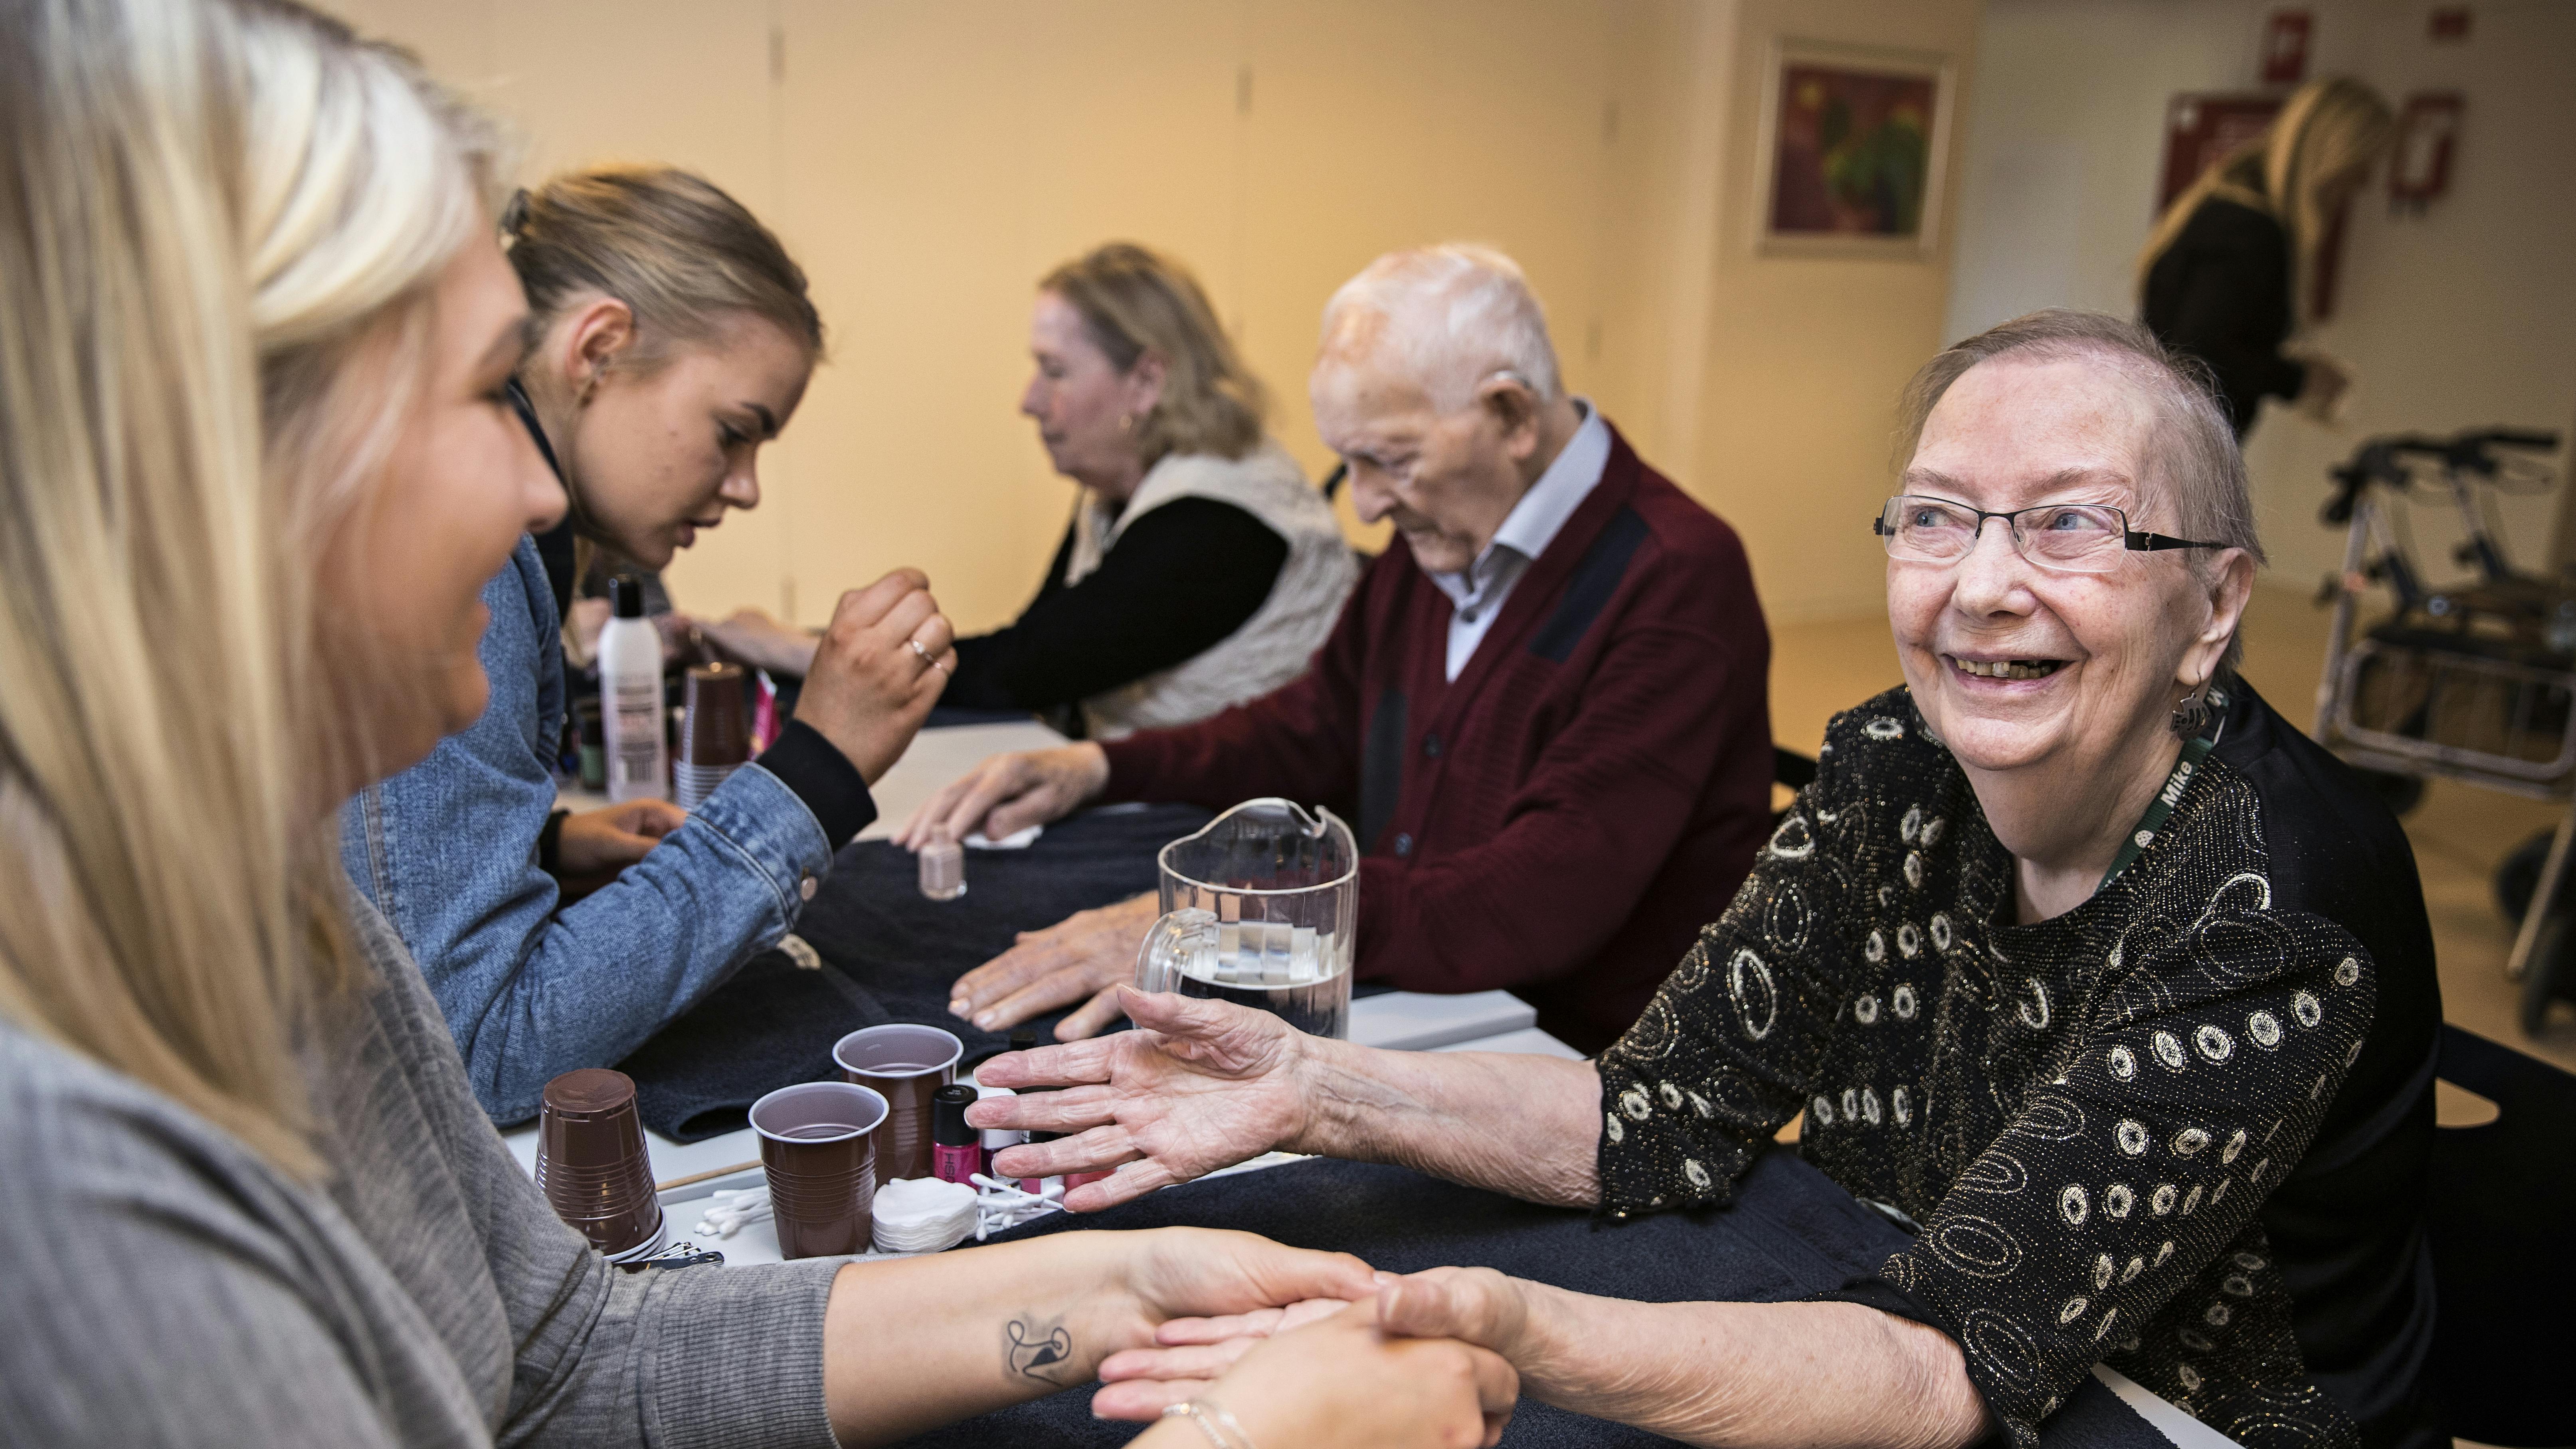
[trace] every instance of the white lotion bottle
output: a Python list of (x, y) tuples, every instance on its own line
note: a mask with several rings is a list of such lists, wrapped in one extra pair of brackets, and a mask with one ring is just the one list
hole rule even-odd
[(601, 632), (597, 656), (603, 705), (608, 793), (611, 802), (669, 797), (668, 747), (665, 730), (661, 640), (658, 629), (644, 615), (641, 582), (620, 574), (609, 581), (612, 615)]

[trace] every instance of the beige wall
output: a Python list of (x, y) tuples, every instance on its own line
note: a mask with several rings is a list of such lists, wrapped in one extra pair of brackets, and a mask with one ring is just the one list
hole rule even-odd
[(902, 562), (927, 567), (952, 614), (969, 630), (1005, 621), (1033, 589), (1071, 501), (1013, 408), (1025, 379), (1025, 316), (1033, 280), (1054, 263), (1113, 236), (1167, 248), (1195, 266), (1279, 402), (1273, 429), (1318, 477), (1330, 464), (1309, 425), (1303, 382), (1321, 301), (1377, 252), (1450, 236), (1494, 242), (1520, 258), (1547, 304), (1566, 370), (1658, 464), (1739, 525), (1775, 616), (1807, 617), (1875, 610), (1879, 562), (1858, 522), (1883, 490), (1887, 399), (1936, 341), (1948, 261), (1787, 261), (1753, 254), (1751, 213), (1761, 70), (1776, 32), (1968, 54), (1979, 0), (1593, 0), (1137, 0), (925, 6), (882, 0), (778, 0), (737, 7), (669, 0), (338, 0), (355, 23), (406, 41), (525, 130), (529, 176), (595, 159), (667, 159), (704, 170), (772, 222), (809, 270), (834, 348), (794, 425), (764, 461), (764, 506), (730, 519), (672, 567), (673, 589), (694, 610), (755, 603), (819, 621), (837, 592)]
[[(1769, 614), (1782, 622), (1877, 612), (1882, 607), (1884, 555), (1866, 526), (1889, 491), (1891, 410), (1904, 381), (1940, 346), (1956, 201), (1944, 198), (1932, 256), (1918, 260), (1814, 259), (1763, 255), (1756, 250), (1760, 125), (1772, 41), (1777, 35), (1948, 55), (1963, 95), (1974, 96), (1973, 52), (1980, 0), (1914, 0), (1910, 3), (1743, 0), (1733, 32), (1726, 93), (1710, 98), (1723, 108), (1722, 169), (1692, 464), (1703, 496), (1714, 499), (1747, 540)], [(1955, 177), (1959, 127), (1953, 122), (1947, 169)]]
[[(2330, 428), (2270, 405), (2246, 450), (2275, 581), (2303, 593), (2340, 562), (2341, 534), (2317, 523), (2328, 468), (2370, 435), (2403, 430), (2447, 432), (2496, 422), (2566, 431), (2576, 417), (2576, 273), (2569, 250), (2576, 228), (2576, 110), (2567, 105), (2576, 64), (2576, 7), (2559, 0), (2493, 0), (2476, 6), (2467, 44), (2431, 44), (2423, 6), (2394, 0), (2320, 0), (2310, 73), (2356, 74), (2397, 100), (2417, 89), (2461, 89), (2468, 99), (2450, 195), (2420, 216), (2392, 215), (2379, 177), (2354, 206), (2335, 319), (2316, 330), (2315, 342), (2354, 366), (2361, 381), (2347, 420)], [(1947, 330), (1960, 336), (2037, 306), (2069, 304), (2132, 312), (2132, 262), (2151, 222), (2166, 99), (2177, 90), (2249, 89), (2267, 0), (1991, 0), (1981, 38), (1983, 81), (1971, 110), (1960, 265)], [(2545, 563), (2558, 496), (2505, 499), (2507, 545), (2527, 567)], [(2458, 529), (2443, 505), (2414, 509), (2419, 558), (2445, 577)]]

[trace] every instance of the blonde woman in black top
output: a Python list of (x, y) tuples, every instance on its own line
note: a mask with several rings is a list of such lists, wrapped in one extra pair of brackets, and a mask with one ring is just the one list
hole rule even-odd
[[(2230, 676), (2259, 554), (2242, 467), (2223, 413), (2142, 328), (2104, 315), (2055, 311), (2012, 321), (1934, 358), (1909, 393), (1904, 474), (1880, 515), (1892, 631), (1907, 683), (1833, 724), (1816, 777), (1639, 1022), (1597, 1060), (1379, 1051), (1297, 1035), (1260, 1011), (1127, 991), (1121, 1004), (1145, 1030), (998, 1059), (981, 1070), (987, 1084), (1078, 1089), (981, 1103), (972, 1120), (1080, 1134), (1002, 1154), (1006, 1174), (1116, 1170), (1067, 1200), (1090, 1211), (1270, 1148), (1397, 1162), (1536, 1201), (1628, 1214), (1720, 1206), (1777, 1130), (1804, 1112), (1799, 1151), (1846, 1188), (1920, 1229), (1916, 1243), (1824, 1302), (1623, 1303), (1464, 1268), (1408, 1280), (1396, 1321), (1482, 1341), (1515, 1363), (1527, 1393), (1698, 1444), (1962, 1445), (1995, 1428), (2023, 1447), (2096, 1364), (2108, 1364), (2249, 1447), (2442, 1443), (2418, 1384), (2432, 1303), (2421, 1226), (2439, 1002), (2421, 893), (2403, 834), (2351, 774)], [(1268, 1318), (1167, 1330), (1162, 1341), (1238, 1341)]]
[(2264, 396), (2279, 396), (2321, 416), (2329, 415), (2351, 381), (2342, 367), (2320, 355), (2295, 360), (2282, 350), (2303, 320), (2312, 320), (2315, 256), (2334, 219), (2388, 142), (2393, 127), (2388, 107), (2372, 89), (2347, 78), (2313, 81), (2292, 95), (2265, 134), (2212, 165), (2166, 209), (2137, 264), (2143, 321), (2169, 348), (2198, 358), (2211, 369), (2238, 437), (2245, 435)]

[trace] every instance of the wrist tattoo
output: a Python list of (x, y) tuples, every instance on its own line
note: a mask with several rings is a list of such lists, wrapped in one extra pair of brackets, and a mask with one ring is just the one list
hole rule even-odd
[(1014, 1379), (1025, 1379), (1057, 1388), (1070, 1386), (1074, 1379), (1072, 1338), (1061, 1317), (1041, 1321), (1033, 1314), (1022, 1314), (1006, 1322), (1004, 1335), (1005, 1374)]

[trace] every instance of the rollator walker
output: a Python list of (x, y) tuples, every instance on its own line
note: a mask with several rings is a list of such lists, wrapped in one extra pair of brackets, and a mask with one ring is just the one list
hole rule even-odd
[[(2400, 814), (2420, 799), (2425, 779), (2439, 777), (2568, 805), (2555, 831), (2526, 842), (2497, 872), (2499, 904), (2520, 923), (2506, 971), (2523, 985), (2522, 1021), (2536, 1031), (2550, 1000), (2576, 991), (2576, 899), (2562, 900), (2576, 843), (2576, 580), (2517, 571), (2489, 519), (2489, 494), (2543, 492), (2555, 479), (2543, 456), (2559, 447), (2555, 433), (2496, 428), (2439, 438), (2410, 434), (2373, 438), (2330, 474), (2338, 488), (2321, 513), (2325, 522), (2347, 528), (2342, 569), (2319, 593), (2335, 607), (2317, 703), (2316, 739), (2365, 773)], [(2427, 584), (2412, 547), (2402, 500), (2445, 495), (2458, 513), (2465, 535), (2455, 559), (2474, 570), (2468, 582), (2439, 587)], [(2384, 589), (2392, 608), (2363, 628), (2363, 598)]]

